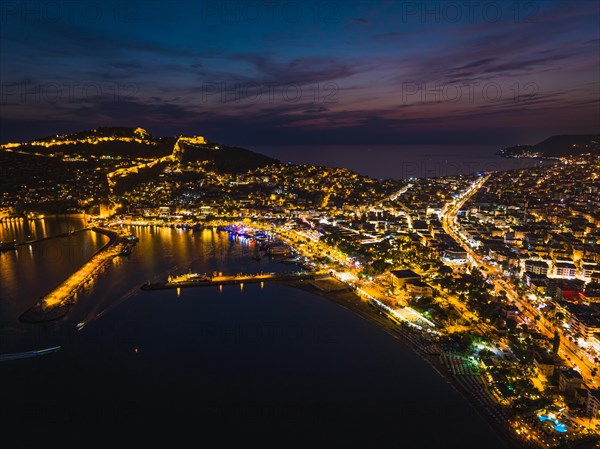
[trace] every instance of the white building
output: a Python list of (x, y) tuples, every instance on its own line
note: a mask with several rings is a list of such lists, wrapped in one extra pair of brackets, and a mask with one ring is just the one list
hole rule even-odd
[(524, 264), (524, 271), (540, 275), (547, 275), (549, 271), (549, 266), (547, 262), (539, 260), (526, 260)]
[(588, 415), (594, 418), (600, 418), (600, 389), (595, 389), (593, 390), (589, 390), (588, 393), (587, 408), (586, 408)]
[(558, 277), (569, 278), (575, 278), (577, 270), (575, 265), (570, 262), (557, 262), (554, 267), (554, 276)]

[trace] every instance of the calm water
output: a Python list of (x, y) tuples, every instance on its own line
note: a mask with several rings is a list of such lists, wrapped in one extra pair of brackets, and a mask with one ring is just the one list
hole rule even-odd
[[(265, 258), (259, 262), (250, 259), (256, 250), (253, 244), (211, 230), (195, 233), (163, 228), (134, 228), (140, 240), (130, 257), (115, 259), (82, 296), (68, 319), (39, 326), (13, 324), (0, 341), (0, 353), (23, 351), (60, 344), (63, 350), (46, 356), (2, 363), (1, 417), (3, 442), (18, 437), (22, 446), (91, 446), (180, 447), (187, 440), (195, 447), (324, 447), (497, 448), (504, 447), (474, 410), (423, 361), (406, 346), (367, 321), (325, 299), (284, 286), (250, 284), (241, 287), (208, 288), (139, 292), (140, 284), (171, 272), (200, 271), (285, 271), (291, 267)], [(28, 305), (29, 297), (21, 298), (15, 284), (5, 284), (0, 301)], [(34, 264), (22, 271), (13, 259), (17, 279), (25, 279), (39, 268)], [(49, 276), (40, 279), (40, 290), (48, 288), (55, 280)], [(80, 320), (88, 323), (80, 332), (74, 329)], [(6, 266), (4, 258), (0, 277), (4, 285)], [(115, 440), (116, 431), (124, 432), (124, 439)]]
[[(108, 237), (91, 231), (84, 231), (65, 238), (50, 239), (29, 245), (20, 246), (14, 251), (0, 252), (0, 353), (5, 352), (6, 348), (14, 338), (15, 332), (20, 335), (21, 330), (17, 320), (20, 315), (69, 276), (98, 250), (108, 242)], [(32, 329), (28, 326), (24, 326), (27, 331)]]
[(285, 146), (257, 146), (252, 149), (285, 162), (300, 164), (312, 164), (336, 167), (343, 167), (373, 178), (382, 178), (407, 179), (413, 177), (429, 177), (452, 176), (490, 170), (507, 170), (540, 165), (540, 161), (529, 159), (518, 159), (504, 158), (494, 155), (501, 147), (486, 145), (418, 145), (408, 146), (375, 145), (371, 146), (361, 145)]
[(11, 220), (0, 222), (0, 242), (10, 242), (14, 241), (21, 242), (36, 240), (41, 238), (63, 234), (75, 230), (82, 229), (85, 225), (84, 220), (66, 216), (58, 216), (53, 218), (20, 220)]

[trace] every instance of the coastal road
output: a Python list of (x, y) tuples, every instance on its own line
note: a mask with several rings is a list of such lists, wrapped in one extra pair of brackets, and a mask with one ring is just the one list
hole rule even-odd
[[(413, 187), (413, 183), (409, 183), (403, 188), (391, 195), (387, 200), (393, 201), (397, 201), (398, 198), (411, 188)], [(407, 220), (408, 228), (413, 230), (412, 219), (410, 214), (410, 210), (405, 204), (398, 200), (398, 205), (402, 208), (406, 216)]]

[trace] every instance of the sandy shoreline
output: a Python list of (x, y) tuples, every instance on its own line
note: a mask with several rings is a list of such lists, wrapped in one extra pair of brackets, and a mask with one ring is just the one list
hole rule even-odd
[(440, 354), (426, 353), (417, 343), (414, 339), (420, 337), (419, 333), (411, 330), (407, 327), (394, 322), (381, 312), (377, 308), (361, 298), (348, 288), (343, 290), (329, 291), (323, 290), (306, 281), (287, 281), (283, 282), (272, 282), (276, 284), (283, 285), (300, 289), (332, 301), (376, 325), (392, 336), (408, 346), (424, 360), (450, 385), (468, 402), (475, 411), (488, 425), (506, 446), (508, 448), (531, 448), (517, 437), (508, 426), (493, 420), (484, 406), (478, 403), (470, 392), (462, 386), (440, 359)]

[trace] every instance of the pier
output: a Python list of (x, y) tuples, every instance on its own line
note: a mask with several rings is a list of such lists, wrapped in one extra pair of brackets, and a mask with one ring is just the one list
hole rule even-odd
[(124, 247), (123, 244), (119, 244), (120, 237), (118, 233), (111, 230), (100, 228), (90, 228), (95, 232), (105, 235), (109, 237), (109, 242), (97, 251), (86, 263), (53, 290), (42, 298), (33, 306), (21, 315), (19, 319), (23, 322), (30, 323), (37, 323), (55, 320), (61, 318), (66, 315), (76, 300), (76, 294), (87, 283), (92, 280), (94, 274), (108, 262), (118, 255), (121, 255)]
[(196, 278), (186, 275), (179, 277), (183, 280), (176, 280), (168, 282), (148, 283), (141, 286), (141, 290), (155, 290), (185, 288), (196, 287), (204, 287), (228, 285), (244, 284), (268, 282), (280, 282), (306, 280), (324, 279), (330, 277), (328, 274), (313, 272), (288, 272), (284, 273), (269, 273), (247, 274), (222, 275), (209, 277), (200, 275)]
[(21, 246), (25, 246), (39, 243), (44, 241), (62, 238), (68, 237), (83, 232), (88, 231), (94, 229), (91, 227), (85, 227), (80, 229), (75, 230), (50, 236), (42, 237), (37, 239), (33, 239), (20, 242), (15, 241), (13, 242), (4, 242), (0, 243), (0, 252), (14, 250)]
[(16, 243), (16, 247), (21, 246), (29, 245), (37, 243), (44, 241), (72, 236), (85, 231), (93, 230), (98, 231), (92, 227), (85, 227), (79, 229), (68, 232), (62, 233), (56, 235), (48, 236)]

